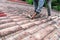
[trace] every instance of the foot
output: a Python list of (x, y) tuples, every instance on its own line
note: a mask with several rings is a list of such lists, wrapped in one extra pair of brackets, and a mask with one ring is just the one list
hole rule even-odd
[(37, 18), (41, 17), (40, 16), (40, 14), (35, 13), (31, 15), (28, 15), (27, 17), (32, 19)]
[(48, 20), (52, 20), (51, 16), (48, 16)]
[(35, 13), (34, 13), (31, 18), (32, 19), (34, 19), (35, 18), (37, 14)]
[(31, 15), (27, 15), (29, 16), (25, 16), (28, 18), (32, 18)]

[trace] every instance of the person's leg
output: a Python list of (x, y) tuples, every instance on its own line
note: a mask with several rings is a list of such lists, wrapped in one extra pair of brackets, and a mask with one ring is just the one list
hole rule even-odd
[(35, 13), (38, 6), (38, 1), (37, 0), (33, 0), (34, 9)]
[(36, 11), (35, 9), (35, 14), (32, 15), (32, 19), (35, 18), (36, 15), (40, 13), (45, 1), (46, 0), (38, 0), (38, 5)]
[(43, 7), (45, 0), (39, 0), (38, 2), (38, 6), (37, 11), (36, 9), (37, 14), (41, 12), (41, 10)]
[(51, 16), (51, 1), (53, 0), (48, 0), (47, 2), (47, 6), (48, 16)]
[(52, 20), (51, 17), (51, 1), (53, 0), (46, 0), (47, 4), (47, 10), (48, 14), (47, 18), (50, 20)]
[(34, 12), (31, 18), (34, 19), (34, 18), (37, 14), (36, 15), (36, 11), (38, 7), (38, 0), (33, 0), (34, 10)]

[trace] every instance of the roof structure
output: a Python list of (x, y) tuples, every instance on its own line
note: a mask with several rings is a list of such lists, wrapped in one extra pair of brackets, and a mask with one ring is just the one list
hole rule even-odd
[(29, 18), (27, 18), (27, 16), (31, 15), (35, 12), (33, 11), (34, 9), (32, 5), (15, 2), (7, 1), (2, 1), (0, 0), (0, 11), (4, 12), (7, 16), (0, 17), (0, 40), (60, 40), (60, 16), (58, 12), (53, 10), (52, 11), (52, 15), (51, 16), (52, 20), (50, 20), (45, 16), (47, 16), (47, 12), (46, 8), (43, 8), (40, 16), (42, 17), (40, 17), (32, 20)]

